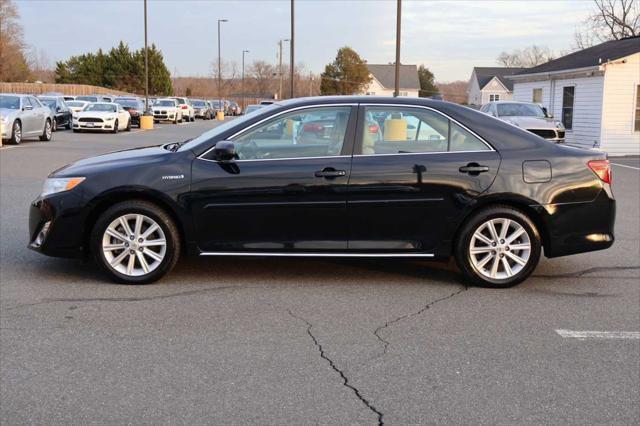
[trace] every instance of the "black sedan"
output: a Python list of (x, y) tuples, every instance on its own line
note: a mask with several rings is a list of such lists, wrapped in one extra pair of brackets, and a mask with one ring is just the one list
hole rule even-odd
[(129, 112), (131, 119), (131, 124), (140, 127), (140, 118), (144, 113), (145, 109), (144, 107), (145, 103), (141, 98), (135, 97), (119, 97), (114, 99), (114, 103), (117, 103), (121, 105), (123, 109)]
[[(507, 287), (523, 281), (532, 273), (542, 253), (554, 257), (608, 248), (612, 245), (615, 210), (609, 163), (604, 153), (555, 145), (535, 135), (469, 108), (441, 101), (403, 98), (347, 97), (321, 97), (278, 102), (239, 119), (229, 121), (192, 140), (108, 154), (82, 160), (51, 173), (41, 194), (32, 204), (30, 214), (30, 247), (50, 256), (93, 256), (101, 267), (116, 280), (129, 283), (151, 283), (169, 272), (183, 252), (204, 256), (281, 256), (445, 259), (454, 256), (465, 280), (477, 285)], [(322, 131), (304, 131), (318, 125), (321, 117)]]
[(72, 112), (66, 104), (65, 99), (61, 96), (39, 96), (38, 98), (42, 104), (48, 107), (52, 112), (54, 117), (52, 127), (54, 131), (58, 129), (58, 127), (63, 126), (69, 131), (72, 127)]

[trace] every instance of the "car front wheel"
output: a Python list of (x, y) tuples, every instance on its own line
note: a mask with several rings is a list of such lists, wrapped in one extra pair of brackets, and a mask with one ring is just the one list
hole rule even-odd
[(43, 133), (39, 136), (40, 141), (47, 141), (45, 142), (51, 141), (52, 137), (52, 124), (51, 122), (48, 118), (45, 122), (45, 127), (44, 125)]
[(166, 274), (175, 266), (180, 254), (179, 234), (174, 223), (167, 213), (152, 203), (134, 200), (119, 203), (108, 209), (100, 216), (93, 229), (91, 237), (91, 247), (95, 258), (99, 265), (116, 281), (129, 284), (146, 284), (156, 281)]
[(20, 122), (16, 120), (13, 125), (13, 129), (11, 138), (10, 139), (10, 143), (13, 144), (17, 145), (21, 143), (22, 137), (22, 131), (21, 124)]
[(541, 241), (539, 233), (531, 219), (521, 211), (507, 206), (495, 206), (483, 210), (477, 213), (463, 226), (456, 244), (455, 255), (457, 263), (466, 280), (472, 284), (485, 287), (502, 288), (510, 287), (524, 281), (533, 271), (538, 264), (541, 253)]

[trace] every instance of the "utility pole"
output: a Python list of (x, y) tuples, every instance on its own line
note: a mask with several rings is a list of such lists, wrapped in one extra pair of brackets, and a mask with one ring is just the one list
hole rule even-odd
[(245, 53), (249, 53), (249, 50), (243, 50), (242, 53), (242, 112), (244, 112), (246, 106), (245, 95)]
[(310, 72), (309, 75), (309, 97), (313, 96), (313, 82), (314, 80), (312, 72)]
[(280, 101), (283, 97), (283, 67), (282, 69), (283, 56), (282, 52), (283, 46), (283, 42), (287, 42), (291, 40), (288, 39), (282, 39), (278, 41), (279, 45), (279, 65), (278, 69), (279, 79), (279, 86), (278, 97)]
[(148, 48), (147, 25), (147, 0), (144, 0), (144, 33), (145, 55), (145, 59), (144, 57), (145, 63), (145, 111), (143, 112), (143, 116), (149, 109), (149, 83), (148, 60)]
[(218, 22), (218, 89), (219, 107), (219, 111), (223, 111), (222, 105), (221, 90), (221, 51), (220, 24), (223, 22), (228, 22), (228, 20), (226, 19), (218, 19), (217, 24)]
[(397, 0), (397, 12), (396, 35), (396, 49), (395, 72), (395, 84), (394, 97), (399, 97), (400, 65), (400, 55), (401, 33), (401, 0)]
[(290, 90), (291, 98), (295, 98), (294, 91), (294, 79), (295, 69), (294, 46), (295, 23), (294, 4), (294, 0), (291, 0), (291, 24), (290, 47)]

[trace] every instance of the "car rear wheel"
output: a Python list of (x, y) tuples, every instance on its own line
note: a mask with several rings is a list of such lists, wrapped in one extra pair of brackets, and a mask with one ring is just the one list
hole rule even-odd
[(98, 264), (116, 281), (131, 284), (146, 284), (156, 281), (169, 272), (175, 265), (180, 255), (179, 234), (173, 221), (166, 212), (155, 205), (145, 201), (126, 201), (112, 206), (100, 216), (93, 229), (91, 237), (91, 249)]
[(66, 130), (71, 130), (72, 128), (72, 116), (69, 116), (67, 122), (66, 127), (65, 125)]
[(127, 123), (127, 125), (125, 129), (125, 131), (130, 132), (131, 130), (131, 119), (129, 119)]
[(54, 118), (52, 124), (52, 130), (53, 132), (57, 131), (57, 129), (58, 123), (56, 118)]
[(115, 120), (114, 125), (114, 129), (113, 127), (112, 133), (116, 134), (117, 132), (118, 134), (119, 128), (119, 124), (118, 120)]
[(495, 206), (483, 210), (477, 213), (469, 220), (463, 226), (456, 244), (455, 255), (457, 263), (466, 280), (472, 284), (485, 287), (502, 288), (510, 287), (524, 281), (533, 271), (538, 264), (541, 253), (541, 241), (539, 233), (531, 219), (522, 212), (507, 206)]
[(22, 137), (22, 129), (21, 124), (20, 122), (16, 120), (13, 125), (12, 134), (11, 138), (9, 139), (9, 143), (17, 145), (21, 143)]
[(45, 125), (42, 133), (39, 138), (42, 141), (47, 141), (45, 142), (51, 141), (52, 137), (52, 123), (48, 118), (45, 122)]

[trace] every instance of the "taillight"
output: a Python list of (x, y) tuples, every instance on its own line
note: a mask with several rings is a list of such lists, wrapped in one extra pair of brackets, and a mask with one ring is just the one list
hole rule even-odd
[(372, 124), (368, 126), (368, 129), (371, 134), (377, 134), (379, 130), (379, 126), (376, 124)]
[(319, 132), (323, 130), (323, 126), (319, 124), (309, 123), (304, 125), (303, 130), (307, 132)]
[(592, 160), (587, 163), (589, 168), (597, 175), (599, 179), (608, 184), (611, 184), (611, 171), (610, 164), (609, 160)]
[(180, 108), (184, 109), (188, 109), (188, 106), (186, 105), (182, 105), (182, 107)]

